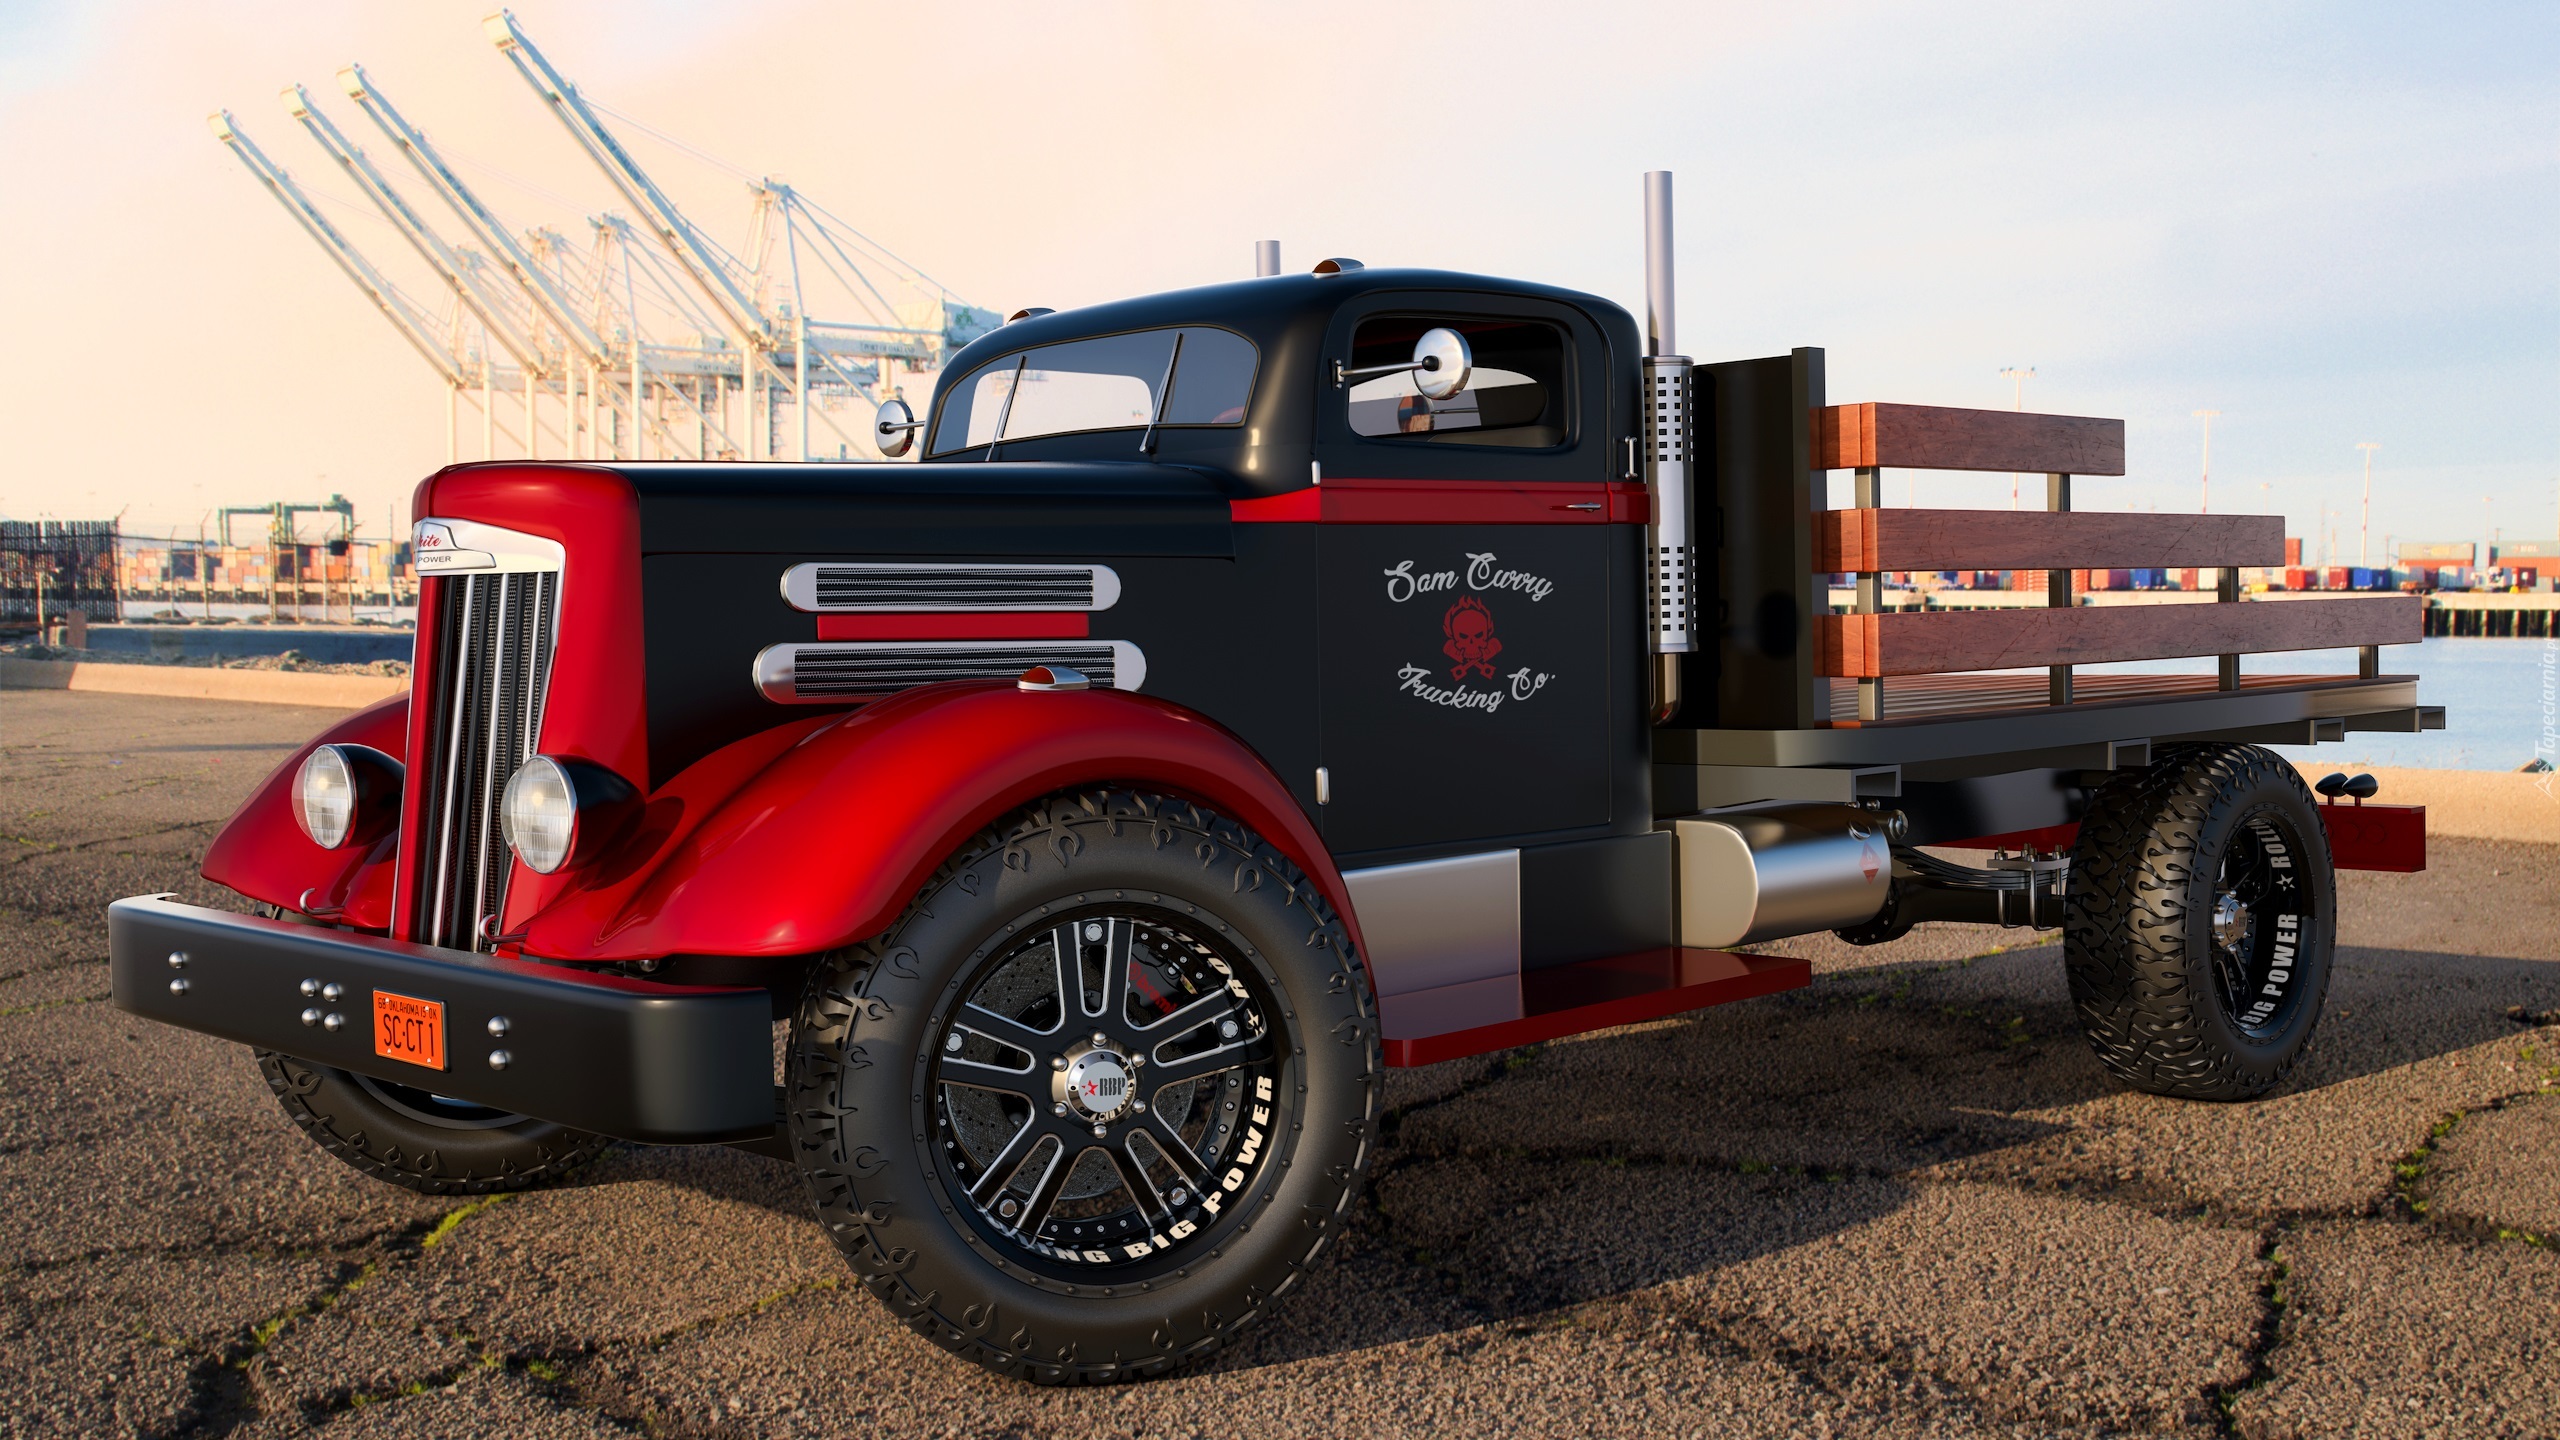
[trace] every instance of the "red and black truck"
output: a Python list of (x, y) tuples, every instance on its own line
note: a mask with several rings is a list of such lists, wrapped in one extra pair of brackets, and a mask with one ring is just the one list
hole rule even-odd
[[(269, 776), (213, 844), (202, 869), (258, 915), (134, 897), (110, 909), (115, 1003), (130, 1012), (249, 1045), (283, 1110), (323, 1148), (371, 1176), (430, 1193), (483, 1193), (551, 1182), (612, 1143), (742, 1145), (799, 1167), (819, 1217), (860, 1279), (923, 1337), (1002, 1372), (1053, 1384), (1151, 1375), (1220, 1349), (1304, 1283), (1348, 1222), (1377, 1146), (1383, 1067), (1432, 1063), (1806, 986), (1807, 962), (1745, 946), (1825, 930), (1868, 944), (1946, 919), (2061, 928), (2072, 997), (2098, 1061), (2131, 1087), (2201, 1100), (2248, 1100), (2279, 1084), (2313, 1032), (2335, 941), (2334, 865), (2422, 865), (2423, 813), (2362, 803), (2369, 781), (2324, 806), (2269, 745), (2442, 724), (2376, 648), (2420, 638), (2414, 598), (2237, 602), (2236, 567), (2280, 561), (2277, 518), (2071, 513), (2070, 476), (2124, 472), (2121, 421), (1828, 402), (1821, 351), (1694, 365), (1673, 352), (1668, 176), (1648, 177), (1649, 323), (1598, 297), (1533, 284), (1354, 262), (1061, 312), (1028, 311), (959, 352), (923, 419), (892, 400), (876, 422), (890, 464), (480, 463), (442, 469), (415, 491), (421, 602), (411, 693), (345, 718)], [(1887, 466), (2046, 473), (2046, 509), (1971, 513), (1880, 508)], [(2047, 604), (1979, 611), (1901, 609), (1889, 573), (2045, 570)], [(2224, 581), (2202, 604), (2075, 605), (2073, 570), (2193, 566)], [(2241, 652), (2358, 647), (2358, 674), (2242, 674)], [(2091, 663), (2221, 655), (2219, 674), (2107, 673)], [(1855, 471), (1853, 508), (1825, 509), (1828, 471)]]

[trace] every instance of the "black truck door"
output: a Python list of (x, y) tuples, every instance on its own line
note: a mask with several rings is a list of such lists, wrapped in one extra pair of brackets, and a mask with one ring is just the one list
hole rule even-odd
[[(1354, 863), (1518, 838), (1604, 833), (1613, 818), (1613, 730), (1625, 727), (1623, 691), (1640, 601), (1626, 497), (1609, 468), (1600, 332), (1569, 306), (1487, 295), (1378, 294), (1334, 319), (1317, 388), (1316, 449), (1320, 467), (1320, 753), (1326, 792), (1320, 811), (1328, 846)], [(1459, 331), (1473, 352), (1471, 384), (1442, 402), (1424, 398), (1407, 372), (1334, 381), (1333, 360), (1352, 370), (1409, 361), (1419, 335), (1436, 326)]]

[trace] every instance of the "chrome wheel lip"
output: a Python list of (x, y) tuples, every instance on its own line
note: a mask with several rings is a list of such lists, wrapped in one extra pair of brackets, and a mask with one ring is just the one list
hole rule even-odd
[[(937, 1038), (919, 1057), (918, 1119), (933, 1138), (924, 1148), (945, 1189), (949, 1209), (1005, 1260), (1073, 1285), (1133, 1283), (1215, 1245), (1248, 1183), (1259, 1183), (1270, 1157), (1287, 1149), (1278, 1097), (1294, 1053), (1272, 980), (1235, 950), (1246, 943), (1213, 916), (1163, 897), (1115, 894), (1111, 899), (1073, 897), (1013, 930), (954, 983), (933, 1034), (963, 1036), (959, 1046)], [(1047, 942), (1049, 996), (1011, 1017), (977, 1003), (992, 983)], [(1007, 1129), (969, 1143), (948, 1095), (952, 1090), (991, 1091), (1006, 1098)], [(1118, 1106), (1093, 1105), (1066, 1086), (1099, 1066), (1104, 1055), (1120, 1061), (1131, 1080)], [(1119, 1208), (1083, 1217), (1060, 1209), (1060, 1198), (1077, 1170), (1108, 1166), (1110, 1183), (1083, 1192), (1089, 1199), (1118, 1197)], [(1080, 949), (1076, 968), (1064, 965), (1061, 935), (1080, 945), (1086, 926), (1103, 926), (1099, 996)], [(1192, 1085), (1189, 1114), (1168, 1118), (1159, 1101), (1183, 1085)], [(1197, 988), (1156, 990), (1184, 966)], [(996, 1064), (971, 1039), (984, 1040), (1008, 1053)], [(1166, 954), (1133, 950), (1147, 936)], [(1202, 1120), (1197, 1148), (1182, 1132)], [(1037, 1029), (1026, 1021), (1046, 1010), (1051, 1023)], [(1238, 1023), (1234, 1038), (1219, 1035), (1222, 1020)]]

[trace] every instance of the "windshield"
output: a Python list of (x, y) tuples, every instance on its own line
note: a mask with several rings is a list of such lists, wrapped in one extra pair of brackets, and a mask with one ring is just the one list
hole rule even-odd
[(961, 380), (943, 403), (928, 452), (936, 455), (1007, 440), (1090, 431), (1166, 426), (1241, 425), (1259, 360), (1253, 344), (1232, 332), (1204, 327), (1179, 327), (1061, 343), (1001, 357)]

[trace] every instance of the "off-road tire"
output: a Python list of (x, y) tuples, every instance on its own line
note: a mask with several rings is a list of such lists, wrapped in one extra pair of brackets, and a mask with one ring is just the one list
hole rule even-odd
[(262, 1075), (286, 1113), (317, 1146), (365, 1174), (428, 1195), (460, 1195), (518, 1191), (550, 1183), (604, 1151), (609, 1139), (547, 1121), (436, 1101), (428, 1095), (280, 1053), (256, 1051)]
[[(1360, 961), (1328, 900), (1284, 854), (1238, 823), (1190, 803), (1115, 789), (1045, 799), (981, 835), (930, 877), (907, 912), (881, 937), (827, 956), (814, 970), (793, 1026), (786, 1073), (790, 1140), (826, 1229), (864, 1285), (919, 1336), (1001, 1374), (1043, 1384), (1108, 1383), (1162, 1374), (1230, 1345), (1301, 1284), (1342, 1231), (1370, 1166), (1382, 1081), (1380, 1034)], [(1147, 908), (1214, 942), (1236, 980), (1259, 996), (1272, 1109), (1265, 1134), (1213, 1158), (1192, 1199), (1195, 1226), (1162, 1225), (1175, 1241), (1143, 1258), (1092, 1250), (1109, 1261), (1082, 1271), (1025, 1249), (1025, 1233), (994, 1224), (990, 1188), (975, 1198), (955, 1173), (942, 1066), (987, 1011), (965, 1004), (990, 968), (1048, 927), (1081, 930), (1072, 917), (1112, 906)], [(1213, 1197), (1221, 1176), (1241, 1184)], [(1257, 1079), (1241, 1093), (1251, 1113)]]
[[(2280, 1084), (2308, 1047), (2328, 985), (2335, 923), (2335, 890), (2331, 856), (2317, 804), (2293, 768), (2270, 750), (2244, 745), (2170, 746), (2144, 771), (2118, 773), (2093, 795), (2079, 830), (2065, 912), (2064, 948), (2070, 991), (2084, 1033), (2103, 1066), (2133, 1088), (2167, 1096), (2228, 1102), (2259, 1098)], [(2274, 844), (2281, 899), (2269, 902), (2294, 922), (2264, 931), (2259, 972), (2246, 994), (2275, 996), (2271, 1012), (2252, 1022), (2218, 978), (2213, 918), (2226, 860), (2242, 845), (2262, 857)], [(2261, 939), (2253, 912), (2249, 945)]]

